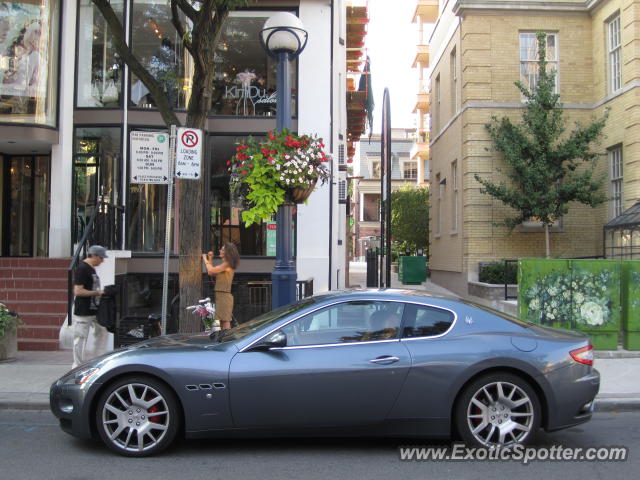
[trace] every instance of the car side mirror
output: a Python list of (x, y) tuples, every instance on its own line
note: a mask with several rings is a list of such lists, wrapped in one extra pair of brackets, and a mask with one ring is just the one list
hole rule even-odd
[(285, 333), (281, 331), (276, 331), (271, 334), (264, 339), (259, 343), (254, 346), (251, 350), (261, 350), (265, 351), (270, 350), (273, 348), (281, 348), (286, 347), (287, 343), (287, 337)]

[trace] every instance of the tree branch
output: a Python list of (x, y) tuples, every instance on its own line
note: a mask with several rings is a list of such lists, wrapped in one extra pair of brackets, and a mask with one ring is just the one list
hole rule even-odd
[(108, 0), (92, 0), (103, 16), (111, 32), (114, 47), (133, 73), (141, 80), (148, 90), (156, 105), (166, 125), (181, 125), (171, 106), (165, 93), (162, 87), (133, 54), (130, 48), (126, 43), (124, 29)]
[[(186, 31), (180, 19), (178, 8), (178, 4), (181, 0), (171, 0), (172, 23), (176, 29), (179, 36), (182, 40), (185, 47), (193, 58), (194, 53), (190, 36), (190, 32), (186, 32)], [(186, 36), (189, 35), (189, 38)], [(191, 17), (189, 17), (192, 21)]]
[(196, 23), (200, 14), (200, 12), (196, 10), (189, 4), (187, 0), (171, 0), (172, 11), (175, 4), (179, 7), (188, 18), (194, 23)]

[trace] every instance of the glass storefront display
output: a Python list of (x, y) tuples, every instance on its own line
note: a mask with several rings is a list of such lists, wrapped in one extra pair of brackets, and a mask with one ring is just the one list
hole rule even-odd
[[(72, 200), (73, 215), (72, 236), (74, 244), (78, 242), (82, 236), (84, 229), (97, 207), (98, 201), (102, 200), (105, 204), (113, 206), (121, 204), (121, 132), (120, 127), (77, 127), (75, 131), (73, 184), (74, 194)], [(117, 217), (112, 220), (117, 223), (121, 222), (121, 218)], [(108, 213), (105, 209), (102, 213)]]
[(4, 180), (0, 193), (2, 197), (2, 225), (2, 247), (0, 251), (0, 256), (46, 256), (48, 251), (49, 213), (50, 156), (5, 156), (0, 165), (3, 171), (2, 176)]
[[(81, 0), (79, 7), (79, 17), (77, 63), (77, 107), (104, 107), (119, 108), (121, 101), (123, 78), (123, 64), (113, 46), (111, 33), (103, 16), (91, 0)], [(124, 0), (111, 0), (111, 5), (119, 19), (123, 23)]]
[(24, 0), (22, 1), (0, 1), (0, 122), (12, 123), (39, 124), (55, 127), (57, 118), (58, 72), (59, 22), (60, 0)]
[[(189, 86), (193, 73), (193, 63), (190, 56), (172, 23), (171, 0), (134, 0), (132, 4), (131, 22), (132, 28), (132, 44), (134, 53), (141, 63), (155, 78), (164, 88), (170, 103), (174, 108), (185, 109), (189, 100), (190, 92)], [(130, 106), (145, 108), (154, 108), (154, 104), (148, 90), (141, 80), (132, 74), (131, 79)], [(181, 14), (181, 21), (186, 25), (185, 17)]]
[[(215, 56), (215, 88), (211, 114), (217, 115), (252, 116), (276, 116), (276, 62), (263, 51), (258, 39), (265, 22), (275, 12), (271, 11), (232, 11), (225, 22)], [(191, 92), (191, 81), (193, 74), (193, 62), (171, 22), (170, 0), (134, 0), (131, 17), (132, 23), (132, 41), (134, 53), (154, 77), (161, 82), (173, 107), (186, 110)], [(155, 108), (148, 90), (136, 76), (132, 74), (131, 83), (130, 107)], [(292, 113), (296, 113), (296, 67), (291, 69), (292, 101)]]
[(229, 187), (230, 176), (226, 162), (234, 155), (236, 144), (245, 137), (229, 136), (210, 136), (209, 141), (209, 147), (210, 157), (208, 161), (209, 175), (208, 215), (209, 219), (209, 247), (217, 255), (223, 243), (229, 241), (237, 245), (240, 255), (247, 256), (270, 256), (275, 255), (275, 247), (269, 248), (269, 243), (274, 243), (275, 239), (268, 234), (267, 225), (263, 223), (245, 227), (242, 221), (243, 202), (241, 198), (232, 196)]

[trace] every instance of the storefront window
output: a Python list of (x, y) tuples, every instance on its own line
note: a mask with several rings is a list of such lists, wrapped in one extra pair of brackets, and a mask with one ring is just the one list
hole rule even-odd
[(96, 229), (103, 225), (109, 226), (108, 231), (103, 228), (101, 232), (104, 237), (99, 239), (102, 244), (111, 248), (119, 247), (119, 233), (121, 226), (121, 215), (118, 207), (121, 203), (121, 129), (116, 127), (110, 128), (90, 128), (78, 127), (75, 132), (74, 147), (73, 186), (74, 190), (73, 201), (73, 209), (74, 215), (72, 228), (74, 244), (80, 240), (91, 217), (96, 210), (98, 202), (102, 201), (104, 205), (96, 220)]
[(235, 152), (236, 144), (245, 137), (223, 136), (209, 137), (210, 146), (209, 173), (209, 247), (217, 255), (223, 243), (228, 241), (237, 245), (240, 255), (247, 256), (275, 256), (275, 230), (268, 232), (267, 225), (262, 224), (245, 227), (241, 217), (243, 206), (241, 198), (231, 196), (229, 188), (230, 178), (226, 163)]
[[(215, 88), (211, 114), (217, 115), (252, 116), (276, 116), (276, 70), (277, 62), (266, 54), (259, 43), (259, 34), (265, 22), (275, 12), (269, 11), (236, 11), (231, 13), (225, 22), (215, 56)], [(171, 22), (170, 0), (134, 0), (132, 15), (132, 40), (134, 52), (148, 70), (163, 86), (172, 106), (186, 110), (190, 96), (193, 71), (193, 62)], [(148, 90), (136, 76), (131, 77), (131, 106), (146, 108), (155, 108)], [(296, 113), (296, 62), (291, 68), (292, 102), (292, 112)]]
[[(134, 0), (131, 13), (133, 51), (142, 64), (164, 88), (170, 103), (174, 108), (185, 109), (189, 99), (190, 91), (189, 87), (193, 71), (193, 63), (178, 34), (172, 23), (171, 0)], [(131, 75), (131, 84), (130, 105), (145, 108), (151, 108), (155, 107), (148, 90), (137, 76)], [(182, 14), (181, 19), (184, 25), (188, 25)]]
[[(271, 11), (240, 11), (231, 13), (226, 21), (216, 53), (215, 90), (212, 109), (213, 113), (219, 115), (262, 116), (276, 116), (276, 72), (277, 62), (265, 53), (259, 42), (259, 35), (267, 19), (275, 13)], [(297, 95), (296, 86), (296, 60), (291, 67), (292, 103), (292, 112), (295, 116)]]
[[(79, 8), (77, 79), (77, 107), (119, 107), (122, 91), (123, 64), (113, 45), (111, 32), (101, 13), (91, 0), (81, 0)], [(111, 0), (111, 5), (119, 19), (123, 23), (124, 0)]]
[(56, 126), (58, 77), (59, 9), (59, 0), (26, 0), (22, 1), (0, 1), (0, 122), (39, 124)]

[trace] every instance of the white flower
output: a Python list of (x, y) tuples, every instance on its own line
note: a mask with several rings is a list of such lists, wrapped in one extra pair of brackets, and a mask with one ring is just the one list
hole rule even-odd
[(530, 302), (529, 307), (530, 309), (535, 310), (539, 310), (540, 308), (540, 302), (539, 298), (535, 298)]
[(590, 325), (598, 326), (603, 324), (605, 320), (605, 312), (602, 306), (595, 302), (591, 301), (587, 301), (581, 306), (580, 311), (581, 319), (586, 323)]

